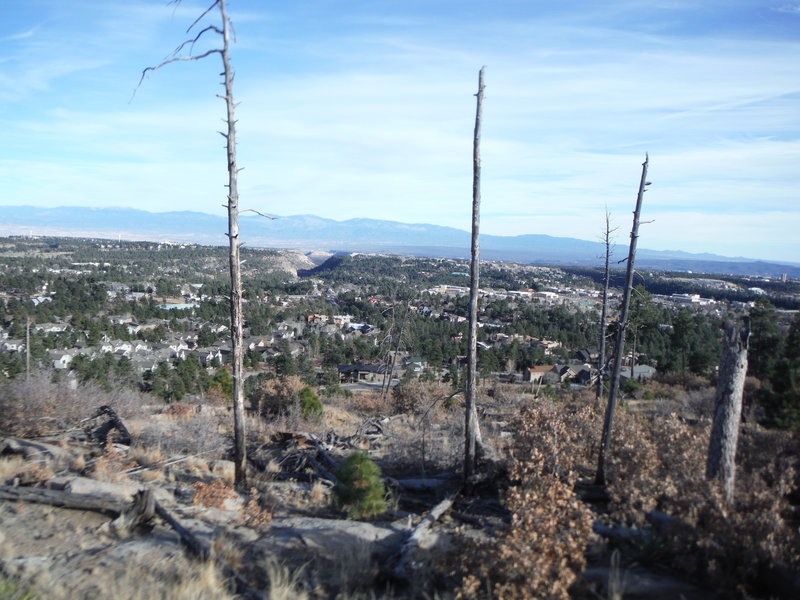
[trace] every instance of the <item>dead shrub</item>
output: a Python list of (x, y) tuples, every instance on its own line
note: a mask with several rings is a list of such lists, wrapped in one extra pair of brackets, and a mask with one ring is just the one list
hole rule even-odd
[(106, 445), (102, 455), (95, 459), (92, 468), (94, 478), (103, 481), (118, 483), (124, 482), (128, 480), (127, 471), (137, 466), (136, 462), (117, 450), (113, 443), (109, 441)]
[(259, 529), (263, 529), (271, 524), (273, 516), (272, 511), (265, 506), (262, 500), (261, 494), (257, 488), (250, 488), (250, 497), (243, 509), (241, 519), (243, 523), (252, 528)]
[(22, 464), (14, 474), (14, 478), (18, 480), (20, 485), (31, 485), (45, 481), (51, 478), (55, 475), (52, 465), (49, 461), (35, 461)]
[(390, 397), (388, 394), (384, 396), (378, 393), (372, 392), (358, 392), (349, 399), (349, 407), (361, 414), (368, 416), (380, 416), (388, 414), (392, 411)]
[(647, 512), (660, 511), (671, 516), (672, 526), (662, 535), (668, 553), (658, 558), (660, 566), (670, 567), (733, 595), (771, 593), (761, 588), (782, 570), (796, 571), (800, 566), (800, 538), (788, 498), (795, 487), (796, 449), (793, 441), (779, 432), (750, 431), (745, 429), (740, 436), (736, 488), (733, 503), (726, 503), (718, 482), (704, 479), (710, 424), (707, 420), (692, 424), (675, 415), (653, 418), (621, 412), (615, 432), (610, 472), (611, 518), (616, 522), (647, 529)]
[(161, 448), (157, 446), (153, 447), (150, 447), (139, 444), (131, 449), (129, 454), (130, 458), (136, 462), (141, 466), (146, 467), (151, 467), (157, 465), (165, 460), (165, 456)]
[(400, 382), (391, 392), (391, 414), (430, 414), (435, 413), (443, 409), (444, 401), (448, 396), (447, 389), (436, 383), (423, 382), (414, 378)]
[(196, 408), (191, 405), (184, 403), (174, 403), (166, 407), (164, 413), (179, 419), (186, 419), (197, 412)]
[(238, 497), (233, 486), (221, 480), (216, 480), (210, 483), (196, 482), (193, 485), (194, 491), (193, 504), (222, 509), (226, 500)]
[(550, 402), (542, 402), (525, 410), (516, 424), (517, 435), (510, 466), (510, 479), (515, 483), (507, 490), (506, 505), (511, 513), (511, 524), (489, 541), (462, 540), (461, 545), (467, 549), (462, 559), (466, 571), (456, 598), (569, 598), (568, 590), (585, 564), (585, 550), (591, 530), (592, 519), (591, 510), (578, 499), (573, 490), (576, 475), (571, 469), (572, 460), (570, 448), (581, 445), (572, 426), (572, 420), (585, 418), (586, 414), (563, 416)]
[(253, 394), (253, 402), (255, 410), (264, 416), (285, 415), (290, 413), (292, 407), (299, 402), (298, 395), (307, 386), (299, 376), (292, 375), (265, 380)]
[(43, 370), (32, 373), (30, 378), (18, 378), (0, 381), (0, 434), (22, 437), (32, 437), (50, 434), (74, 428), (83, 419), (91, 415), (101, 405), (111, 405), (124, 421), (129, 415), (139, 413), (146, 401), (142, 394), (122, 385), (113, 386), (109, 392), (93, 382), (82, 383), (74, 387), (67, 382), (54, 377), (52, 371)]

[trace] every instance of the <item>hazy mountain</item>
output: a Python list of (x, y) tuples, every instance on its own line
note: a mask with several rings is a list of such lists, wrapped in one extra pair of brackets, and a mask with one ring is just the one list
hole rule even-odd
[[(459, 229), (428, 224), (408, 224), (391, 221), (360, 218), (340, 221), (309, 215), (282, 216), (273, 221), (254, 215), (243, 215), (240, 221), (242, 238), (251, 247), (294, 248), (308, 250), (379, 252), (408, 255), (469, 258), (470, 234)], [(217, 215), (188, 211), (156, 213), (127, 208), (92, 208), (72, 207), (40, 208), (25, 206), (0, 206), (0, 235), (45, 235), (180, 241), (217, 245), (226, 245), (227, 218), (224, 213)], [(599, 265), (604, 252), (604, 246), (598, 242), (536, 234), (515, 236), (481, 235), (481, 255), (483, 259), (529, 263)], [(636, 263), (641, 268), (776, 276), (786, 273), (792, 277), (800, 277), (800, 264), (767, 262), (739, 257), (734, 258), (708, 254), (695, 254), (679, 251), (656, 251), (639, 248)], [(613, 255), (619, 259), (626, 255), (627, 247), (617, 246)]]

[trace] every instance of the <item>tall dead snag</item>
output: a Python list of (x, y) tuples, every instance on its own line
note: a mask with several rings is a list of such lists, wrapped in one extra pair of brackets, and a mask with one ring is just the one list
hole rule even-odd
[(477, 323), (480, 267), (479, 238), (480, 208), (480, 136), (484, 87), (484, 75), (485, 67), (481, 67), (479, 74), (473, 149), (473, 185), (471, 251), (469, 314), (468, 359), (467, 379), (465, 390), (465, 437), (464, 478), (469, 478), (474, 474), (476, 465), (476, 449), (480, 436), (477, 415), (476, 401), (477, 363)]
[(619, 390), (619, 383), (622, 360), (624, 353), (624, 342), (633, 283), (634, 267), (641, 207), (644, 193), (648, 185), (647, 176), (649, 158), (646, 154), (646, 158), (642, 166), (642, 172), (630, 237), (631, 237), (627, 262), (626, 280), (616, 335), (614, 362), (611, 375), (610, 388), (604, 423), (595, 482), (598, 485), (606, 485), (607, 458), (610, 447), (611, 437)]
[(745, 317), (742, 325), (734, 324), (727, 325), (719, 371), (719, 379), (715, 396), (715, 409), (708, 454), (706, 475), (708, 479), (718, 478), (722, 481), (726, 498), (729, 503), (733, 498), (735, 475), (735, 459), (741, 416), (744, 385), (748, 361), (747, 357), (750, 333), (750, 324), (749, 317)]
[[(239, 226), (238, 172), (236, 157), (236, 124), (233, 88), (234, 74), (232, 69), (229, 49), (232, 26), (227, 10), (227, 0), (216, 0), (187, 28), (187, 33), (191, 32), (204, 16), (219, 7), (222, 29), (213, 24), (205, 27), (193, 38), (185, 41), (173, 52), (172, 56), (156, 66), (144, 69), (139, 84), (140, 85), (148, 71), (155, 71), (173, 62), (198, 60), (216, 53), (222, 58), (224, 95), (218, 95), (226, 102), (226, 132), (220, 132), (226, 140), (228, 179), (227, 209), (228, 213), (229, 262), (231, 289), (230, 295), (234, 428), (235, 482), (241, 488), (246, 484), (246, 465), (243, 370), (243, 321)], [(197, 55), (190, 53), (194, 46), (208, 32), (219, 34), (222, 39), (222, 47), (211, 49)], [(178, 55), (186, 46), (191, 50), (189, 55)]]
[(608, 296), (610, 277), (610, 262), (612, 250), (611, 239), (611, 235), (617, 228), (612, 229), (610, 225), (610, 219), (608, 211), (606, 211), (605, 218), (605, 230), (603, 236), (603, 241), (605, 248), (604, 277), (604, 284), (602, 296), (602, 304), (600, 322), (599, 351), (598, 362), (598, 376), (596, 390), (596, 398), (598, 401), (602, 398), (604, 376), (606, 371), (606, 348)]

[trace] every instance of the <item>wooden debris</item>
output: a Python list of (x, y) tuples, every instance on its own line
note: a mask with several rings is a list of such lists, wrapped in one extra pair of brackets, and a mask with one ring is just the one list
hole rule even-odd
[(412, 566), (414, 552), (420, 547), (422, 542), (433, 524), (453, 505), (456, 494), (441, 501), (435, 506), (431, 510), (412, 531), (408, 534), (397, 553), (390, 558), (389, 564), (396, 565), (390, 571), (393, 578), (403, 581), (409, 581), (409, 571)]
[(121, 514), (129, 503), (120, 500), (73, 494), (66, 491), (42, 488), (7, 486), (0, 486), (0, 500), (31, 502), (72, 509), (93, 511), (115, 517)]
[(155, 509), (156, 503), (154, 493), (149, 489), (138, 491), (132, 503), (115, 519), (110, 524), (110, 528), (119, 538), (126, 538), (134, 532), (140, 529), (150, 530), (150, 523), (155, 515)]
[(0, 455), (4, 455), (13, 454), (20, 455), (27, 459), (46, 459), (53, 460), (56, 467), (61, 468), (69, 466), (75, 459), (75, 455), (69, 450), (65, 448), (54, 444), (13, 437), (7, 437), (0, 440)]
[(108, 416), (108, 420), (91, 431), (91, 438), (103, 445), (105, 444), (111, 431), (117, 430), (118, 434), (116, 442), (125, 445), (131, 445), (132, 439), (129, 432), (122, 421), (111, 407), (107, 405), (101, 405), (92, 416), (84, 420), (88, 421), (104, 415)]

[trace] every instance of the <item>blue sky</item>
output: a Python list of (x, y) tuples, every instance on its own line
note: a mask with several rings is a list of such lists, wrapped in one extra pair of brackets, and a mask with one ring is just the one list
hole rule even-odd
[[(596, 240), (601, 236), (606, 208), (625, 243), (645, 152), (649, 153), (651, 189), (645, 197), (639, 246), (800, 262), (800, 1), (776, 0), (500, 0), (306, 1), (228, 0), (238, 39), (232, 49), (238, 102), (241, 207), (279, 215), (312, 214), (339, 220), (360, 217), (441, 224), (469, 230), (471, 215), (471, 149), (478, 70), (487, 65), (482, 140), (482, 232), (500, 235), (539, 233)], [(2, 204), (45, 206), (128, 206), (151, 211), (190, 210), (224, 215), (226, 173), (223, 147), (218, 57), (172, 65), (148, 76), (132, 98), (142, 68), (159, 63), (186, 37), (185, 28), (211, 3), (185, 0), (177, 7), (161, 0), (0, 0), (0, 103)]]

